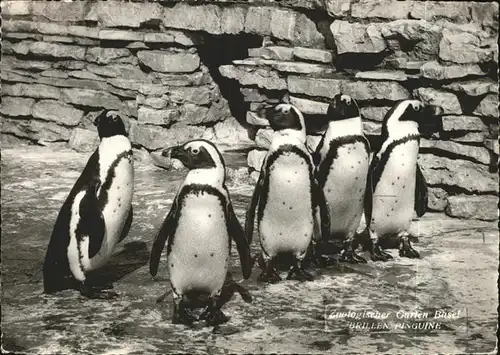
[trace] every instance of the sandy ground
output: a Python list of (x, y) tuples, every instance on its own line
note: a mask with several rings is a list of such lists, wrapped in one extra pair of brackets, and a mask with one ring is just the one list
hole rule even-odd
[[(401, 259), (393, 249), (394, 262), (343, 265), (325, 270), (313, 270), (315, 281), (303, 283), (287, 281), (272, 285), (258, 285), (256, 279), (260, 271), (255, 268), (251, 279), (244, 282), (255, 300), (249, 305), (236, 294), (223, 310), (232, 319), (215, 334), (207, 327), (188, 328), (171, 324), (171, 301), (156, 304), (156, 299), (169, 287), (165, 264), (161, 265), (158, 280), (153, 280), (148, 273), (147, 263), (153, 235), (168, 211), (182, 174), (169, 172), (150, 166), (136, 164), (133, 226), (123, 247), (104, 270), (114, 282), (119, 298), (113, 301), (89, 300), (70, 290), (49, 296), (42, 294), (41, 266), (54, 221), (62, 203), (89, 156), (71, 151), (55, 152), (45, 148), (2, 149), (2, 341), (4, 350), (36, 354), (55, 353), (90, 354), (195, 353), (379, 353), (437, 353), (494, 352), (497, 323), (498, 231), (496, 223), (452, 219), (440, 214), (426, 214), (422, 220), (413, 222), (412, 231), (420, 237), (416, 247), (423, 257), (418, 260)], [(372, 310), (389, 314), (385, 320), (364, 317), (355, 321), (388, 329), (354, 329), (348, 318), (328, 318), (338, 310), (351, 311)], [(242, 220), (253, 187), (247, 182), (232, 182), (229, 187), (238, 217)], [(440, 322), (433, 318), (435, 310), (460, 311), (457, 318)], [(397, 319), (397, 312), (428, 311), (428, 319)], [(399, 329), (404, 324), (419, 328), (419, 322), (440, 325), (438, 330)], [(231, 270), (237, 279), (241, 278), (234, 247)], [(253, 251), (259, 250), (254, 241)]]

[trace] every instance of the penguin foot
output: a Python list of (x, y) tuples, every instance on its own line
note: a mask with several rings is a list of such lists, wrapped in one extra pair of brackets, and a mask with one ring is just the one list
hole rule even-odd
[(390, 254), (382, 250), (378, 244), (377, 244), (373, 246), (373, 249), (371, 253), (371, 260), (374, 261), (384, 261), (392, 260), (393, 258)]
[(351, 263), (352, 264), (367, 263), (366, 259), (356, 254), (354, 251), (350, 250), (346, 250), (341, 254), (340, 261), (343, 262)]
[(221, 309), (214, 309), (208, 308), (199, 316), (199, 320), (205, 320), (208, 326), (217, 326), (221, 324), (226, 323), (229, 319), (222, 311)]
[(173, 325), (174, 324), (182, 324), (190, 326), (196, 321), (196, 317), (194, 316), (190, 310), (180, 305), (176, 305), (174, 302), (174, 312), (172, 320)]
[(337, 257), (335, 256), (326, 255), (322, 254), (318, 254), (313, 258), (313, 262), (317, 267), (322, 268), (326, 268), (332, 266), (337, 266), (339, 261)]
[(81, 295), (90, 299), (113, 299), (118, 297), (118, 294), (112, 291), (108, 291), (100, 285), (99, 286), (89, 285), (89, 284), (85, 282), (80, 286), (80, 291)]
[(414, 249), (412, 247), (410, 242), (408, 238), (401, 238), (401, 239), (399, 251), (399, 255), (402, 257), (415, 258), (420, 258), (420, 254)]
[(266, 283), (276, 283), (282, 280), (281, 278), (275, 269), (273, 269), (269, 272), (268, 270), (263, 271), (258, 277), (257, 281), (259, 282)]
[(313, 281), (314, 279), (313, 275), (301, 268), (296, 266), (293, 266), (290, 270), (288, 276), (287, 275), (287, 280), (296, 280), (301, 282), (308, 281)]

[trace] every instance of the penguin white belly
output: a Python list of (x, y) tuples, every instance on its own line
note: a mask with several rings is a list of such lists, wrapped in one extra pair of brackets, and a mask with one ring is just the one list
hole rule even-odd
[(408, 229), (410, 225), (413, 216), (415, 195), (416, 163), (419, 148), (418, 141), (413, 140), (398, 145), (393, 149), (387, 162), (384, 168), (379, 181), (374, 192), (371, 227), (380, 237), (389, 234), (397, 234)]
[(81, 261), (82, 257), (88, 259), (88, 243), (86, 249), (82, 247), (83, 242), (79, 247), (76, 235), (76, 231), (80, 218), (79, 209), (80, 203), (85, 194), (85, 191), (80, 191), (75, 197), (71, 209), (72, 213), (70, 218), (69, 233), (70, 239), (67, 251), (68, 262), (72, 273), (75, 278), (79, 281), (85, 281), (85, 276)]
[(270, 168), (269, 177), (269, 186), (267, 199), (259, 226), (261, 244), (265, 252), (273, 257), (282, 252), (292, 252), (300, 255), (308, 248), (313, 232), (313, 220), (311, 200), (311, 185), (309, 168), (306, 162), (300, 157), (292, 153), (286, 153), (278, 157)]
[(131, 206), (133, 193), (133, 180), (134, 176), (133, 169), (133, 159), (131, 155), (120, 159), (114, 170), (114, 177), (108, 191), (107, 198), (107, 202), (102, 212), (104, 219), (106, 228), (105, 235), (101, 248), (95, 256), (86, 262), (84, 261), (89, 270), (93, 270), (102, 266), (106, 263), (112, 254), (115, 246), (119, 240)]
[(359, 142), (339, 147), (337, 157), (330, 168), (323, 190), (327, 201), (329, 205), (331, 224), (330, 230), (332, 234), (342, 234), (345, 238), (348, 233), (355, 232), (360, 222), (363, 209), (363, 199), (366, 187), (366, 178), (369, 166), (369, 157), (364, 144)]
[(230, 241), (226, 225), (225, 215), (218, 196), (202, 192), (198, 195), (192, 194), (185, 197), (181, 211), (168, 259), (168, 268), (170, 276), (170, 281), (175, 293), (182, 295), (192, 291), (205, 292), (211, 295), (215, 294), (222, 288), (227, 272), (229, 256), (229, 245)]

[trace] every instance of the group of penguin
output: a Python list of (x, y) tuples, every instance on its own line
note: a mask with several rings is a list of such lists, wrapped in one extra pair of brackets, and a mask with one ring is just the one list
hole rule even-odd
[[(215, 145), (207, 140), (193, 140), (172, 148), (165, 149), (162, 154), (181, 161), (189, 170), (164, 221), (154, 239), (149, 262), (151, 276), (156, 276), (165, 243), (167, 247), (167, 265), (173, 297), (173, 323), (191, 324), (202, 319), (209, 325), (218, 325), (228, 320), (220, 308), (237, 291), (248, 302), (252, 298), (242, 286), (232, 280), (228, 271), (232, 239), (237, 247), (244, 280), (250, 277), (254, 262), (250, 252), (256, 215), (261, 253), (258, 261), (262, 271), (257, 281), (274, 283), (281, 280), (275, 264), (278, 255), (285, 253), (293, 256), (287, 278), (301, 281), (312, 280), (313, 276), (305, 270), (310, 265), (327, 266), (339, 260), (354, 263), (367, 263), (356, 251), (361, 243), (356, 235), (364, 210), (369, 240), (364, 246), (373, 261), (387, 261), (393, 257), (380, 246), (386, 236), (396, 236), (399, 244), (399, 255), (416, 259), (420, 254), (412, 248), (408, 230), (415, 210), (418, 216), (424, 215), (427, 205), (427, 186), (417, 163), (419, 147), (419, 123), (441, 114), (438, 107), (426, 105), (417, 100), (403, 100), (396, 103), (384, 117), (380, 149), (371, 156), (370, 144), (363, 132), (361, 116), (357, 102), (348, 95), (338, 94), (329, 104), (327, 114), (328, 126), (315, 152), (310, 152), (306, 144), (306, 128), (303, 114), (293, 105), (282, 103), (268, 109), (266, 116), (274, 133), (247, 211), (244, 229), (236, 217), (226, 185), (226, 173), (223, 157)], [(105, 110), (95, 120), (101, 143), (90, 158), (59, 212), (49, 243), (43, 268), (45, 294), (65, 289), (77, 289), (85, 297), (106, 299), (116, 297), (111, 284), (103, 284), (91, 276), (111, 258), (116, 245), (126, 237), (132, 224), (132, 203), (134, 179), (132, 148), (122, 119), (116, 111)], [(336, 256), (327, 251), (331, 241), (340, 241), (341, 248)], [(204, 310), (196, 317), (193, 308)]]

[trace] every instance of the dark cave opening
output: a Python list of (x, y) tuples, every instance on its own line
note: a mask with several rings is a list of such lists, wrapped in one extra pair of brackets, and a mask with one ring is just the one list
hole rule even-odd
[(227, 78), (222, 76), (219, 70), (219, 66), (232, 64), (233, 60), (248, 58), (248, 49), (262, 46), (262, 36), (250, 34), (226, 35), (210, 35), (206, 34), (203, 39), (203, 44), (198, 47), (198, 51), (201, 61), (208, 69), (210, 74), (214, 81), (219, 87), (222, 96), (227, 100), (231, 113), (243, 127), (248, 127), (246, 120), (246, 114), (250, 107), (250, 103), (244, 101), (244, 97), (240, 90), (241, 86), (237, 80)]

